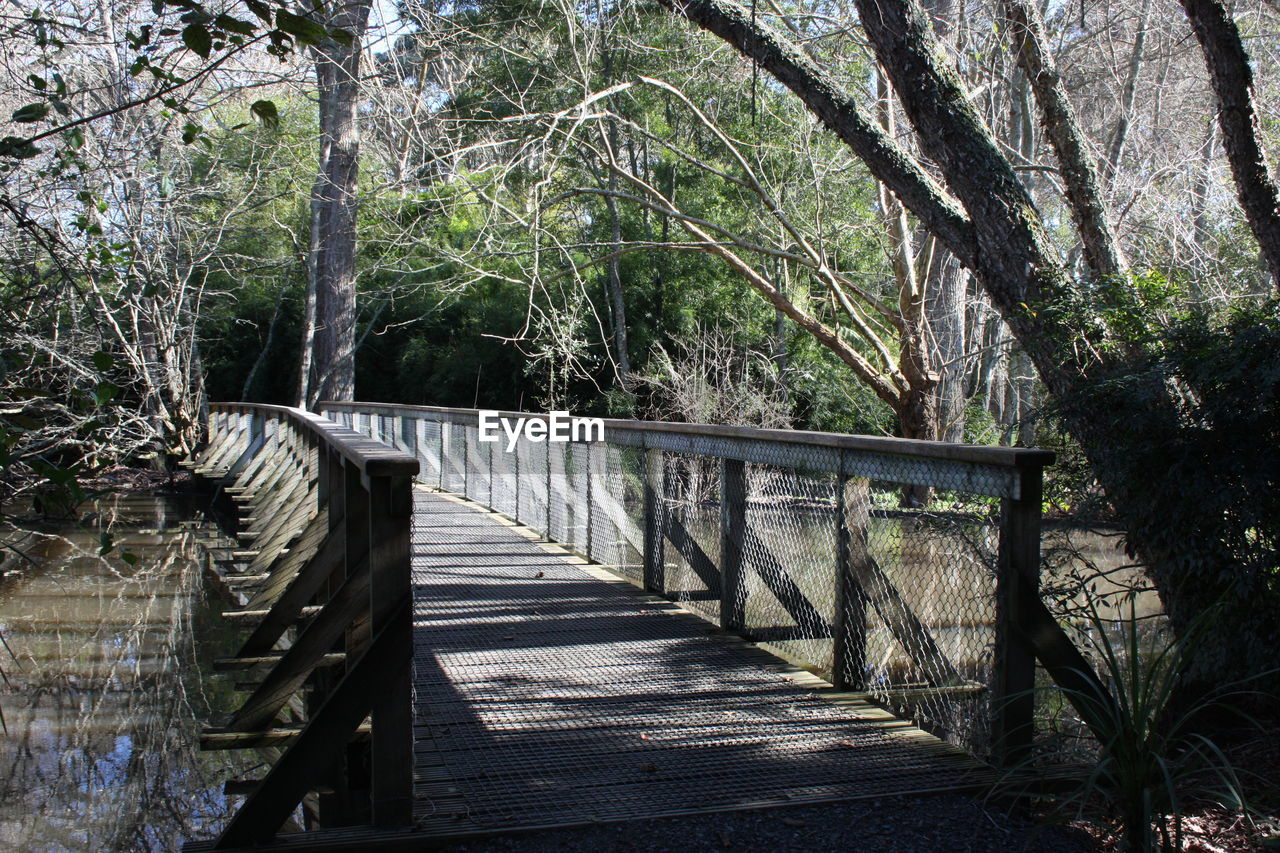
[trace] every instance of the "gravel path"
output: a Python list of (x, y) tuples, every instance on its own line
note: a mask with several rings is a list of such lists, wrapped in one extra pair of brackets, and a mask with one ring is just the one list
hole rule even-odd
[(809, 853), (865, 851), (869, 853), (979, 853), (1029, 850), (1038, 853), (1092, 853), (1096, 849), (1085, 834), (1058, 827), (1042, 827), (960, 795), (860, 800), (844, 803), (649, 820), (494, 838), (454, 845), (443, 849), (463, 853), (498, 851), (624, 853), (781, 853), (787, 851)]

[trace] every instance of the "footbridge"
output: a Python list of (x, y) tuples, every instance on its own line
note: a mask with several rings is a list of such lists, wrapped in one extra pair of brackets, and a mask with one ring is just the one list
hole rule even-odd
[(205, 749), (262, 749), (271, 767), (261, 778), (236, 783), (244, 801), (219, 838), (186, 849), (420, 849), (451, 838), (660, 816), (983, 787), (998, 769), (1025, 756), (1034, 736), (1032, 692), (1038, 662), (1060, 680), (1089, 670), (1038, 598), (1041, 480), (1050, 452), (793, 431), (605, 420), (602, 434), (561, 435), (545, 414), (497, 413), (524, 429), (494, 432), (485, 412), (441, 408), (329, 402), (314, 412), (261, 405), (212, 405), (206, 446), (188, 465), (240, 507), (240, 548), (219, 569), (241, 606), (224, 615), (245, 628), (240, 651), (217, 665), (233, 672), (244, 698), (239, 710), (202, 733)]

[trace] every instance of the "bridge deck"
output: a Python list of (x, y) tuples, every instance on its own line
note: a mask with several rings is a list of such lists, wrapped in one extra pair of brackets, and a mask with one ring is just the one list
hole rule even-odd
[(817, 679), (742, 641), (717, 634), (709, 624), (559, 549), (539, 543), (526, 531), (468, 501), (418, 488), (416, 492), (413, 537), (417, 820), (420, 832), (447, 835), (600, 821), (971, 787), (984, 776), (976, 762), (930, 735), (895, 719), (855, 694), (833, 694)]

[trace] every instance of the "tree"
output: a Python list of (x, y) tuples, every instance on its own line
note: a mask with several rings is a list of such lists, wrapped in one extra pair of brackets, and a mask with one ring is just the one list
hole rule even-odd
[(319, 165), (312, 195), (310, 241), (308, 261), (309, 284), (300, 370), (299, 405), (309, 405), (321, 400), (349, 401), (355, 399), (356, 301), (356, 223), (360, 136), (357, 109), (360, 97), (361, 53), (371, 5), (370, 0), (357, 0), (328, 7), (317, 2), (313, 11), (328, 29), (344, 32), (344, 37), (324, 39), (313, 46), (318, 94), (320, 133)]
[(1202, 49), (1217, 100), (1217, 118), (1237, 189), (1238, 199), (1261, 250), (1276, 290), (1280, 293), (1280, 196), (1259, 139), (1259, 120), (1254, 102), (1254, 81), (1249, 57), (1245, 50), (1233, 18), (1222, 4), (1213, 0), (1182, 0), (1182, 4)]
[[(1237, 485), (1202, 461), (1186, 460), (1170, 474), (1161, 448), (1151, 447), (1151, 435), (1178, 436), (1186, 421), (1177, 390), (1147, 368), (1157, 353), (1147, 349), (1150, 340), (1121, 338), (1114, 318), (1145, 321), (1143, 297), (1126, 278), (1098, 276), (1075, 279), (1057, 254), (1035, 204), (977, 112), (957, 72), (943, 63), (926, 9), (916, 0), (893, 3), (857, 0), (860, 22), (912, 125), (920, 153), (937, 166), (946, 188), (933, 181), (923, 165), (880, 131), (852, 95), (785, 38), (730, 0), (664, 0), (664, 4), (738, 48), (789, 88), (858, 154), (872, 172), (974, 273), (1034, 363), (1042, 380), (1063, 408), (1067, 424), (1088, 455), (1093, 468), (1126, 523), (1130, 543), (1145, 560), (1175, 627), (1180, 628), (1225, 596), (1231, 624), (1217, 635), (1218, 645), (1204, 652), (1201, 671), (1235, 662), (1256, 673), (1275, 664), (1276, 651), (1262, 647), (1255, 637), (1269, 634), (1276, 622), (1272, 570), (1240, 572), (1220, 519), (1207, 519), (1179, 496), (1186, 479), (1229, 491)], [(1079, 222), (1087, 229), (1102, 222), (1085, 215)]]

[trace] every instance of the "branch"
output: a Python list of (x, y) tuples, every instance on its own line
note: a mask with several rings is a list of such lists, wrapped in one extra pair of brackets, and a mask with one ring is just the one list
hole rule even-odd
[(1221, 3), (1214, 0), (1180, 0), (1200, 44), (1209, 70), (1218, 107), (1218, 120), (1240, 203), (1257, 241), (1276, 288), (1280, 292), (1280, 195), (1270, 173), (1265, 153), (1259, 142), (1260, 124), (1254, 104), (1252, 68), (1234, 21)]
[(1121, 275), (1127, 265), (1108, 218), (1095, 168), (1073, 108), (1067, 96), (1044, 38), (1043, 26), (1039, 13), (1024, 0), (1005, 0), (1004, 8), (1011, 27), (1016, 59), (1030, 83), (1040, 110), (1042, 123), (1060, 164), (1065, 194), (1081, 237), (1086, 262), (1093, 273), (1099, 276)]
[(663, 5), (718, 36), (765, 69), (795, 93), (815, 115), (859, 156), (877, 179), (886, 184), (923, 225), (941, 238), (961, 261), (972, 268), (978, 252), (972, 224), (955, 200), (924, 171), (918, 162), (887, 135), (849, 93), (782, 34), (751, 16), (751, 12), (733, 0), (659, 0)]

